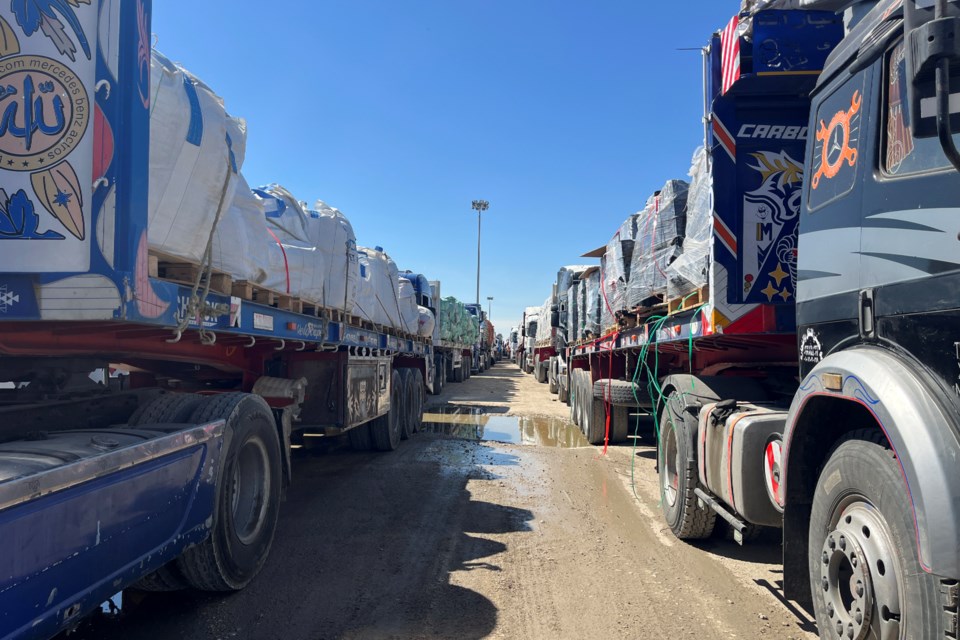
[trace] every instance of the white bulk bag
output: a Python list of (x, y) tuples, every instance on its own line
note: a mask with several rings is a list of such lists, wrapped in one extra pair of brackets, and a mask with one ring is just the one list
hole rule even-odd
[(393, 260), (381, 250), (358, 247), (358, 256), (360, 267), (360, 284), (356, 301), (354, 314), (377, 325), (398, 328), (402, 328), (400, 316), (398, 270)]
[(399, 328), (410, 334), (418, 334), (420, 314), (416, 300), (416, 291), (412, 282), (405, 278), (399, 278), (399, 295), (400, 317), (401, 322)]
[(267, 224), (267, 233), (280, 248), (282, 261), (281, 268), (271, 268), (262, 284), (266, 287), (301, 298), (315, 304), (321, 304), (326, 270), (324, 256), (309, 239), (307, 215), (301, 205), (288, 191), (276, 184), (254, 190), (255, 196), (261, 201)]
[(419, 329), (417, 334), (423, 337), (433, 337), (437, 322), (433, 313), (430, 309), (419, 305), (418, 310), (419, 317), (418, 322)]
[[(148, 212), (148, 237), (151, 248), (195, 262), (201, 262), (210, 233), (219, 213), (226, 210), (232, 200), (240, 165), (231, 149), (231, 145), (245, 146), (245, 140), (228, 140), (227, 127), (228, 116), (220, 99), (206, 85), (154, 50), (151, 61), (151, 116)], [(242, 127), (233, 127), (233, 132), (242, 131)]]
[(326, 268), (322, 303), (324, 307), (341, 310), (347, 313), (353, 314), (359, 283), (359, 266), (357, 255), (356, 238), (351, 224), (343, 213), (318, 199), (313, 210), (307, 211), (308, 236), (323, 256)]

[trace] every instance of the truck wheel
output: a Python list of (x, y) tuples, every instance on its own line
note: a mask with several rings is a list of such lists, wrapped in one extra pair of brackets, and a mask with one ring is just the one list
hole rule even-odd
[(636, 407), (641, 406), (641, 402), (646, 394), (645, 390), (638, 384), (631, 381), (604, 378), (598, 380), (594, 383), (592, 391), (595, 398), (609, 400), (612, 404), (631, 407)]
[[(457, 370), (452, 366), (452, 362), (448, 364), (445, 359), (444, 369), (445, 371), (445, 382), (457, 382)], [(448, 367), (447, 365), (451, 365)]]
[(403, 403), (402, 399), (403, 393), (403, 383), (398, 371), (394, 370), (391, 379), (391, 408), (386, 414), (372, 421), (370, 427), (374, 449), (381, 451), (393, 451), (399, 446), (401, 439)]
[(464, 381), (464, 368), (462, 362), (461, 365), (455, 368), (453, 374), (453, 382), (459, 383)]
[[(206, 399), (198, 394), (175, 393), (163, 395), (138, 408), (130, 418), (127, 424), (132, 427), (155, 424), (188, 423), (193, 412)], [(165, 592), (186, 589), (189, 585), (176, 565), (175, 559), (140, 579), (132, 588), (143, 591), (156, 592)]]
[(569, 381), (562, 381), (558, 379), (557, 382), (557, 388), (558, 400), (568, 405), (570, 401), (569, 385)]
[(570, 373), (570, 403), (569, 401), (571, 422), (579, 427), (580, 423), (578, 402), (580, 394), (579, 385), (579, 369), (573, 369)]
[(168, 424), (189, 423), (191, 416), (197, 407), (205, 400), (204, 396), (186, 393), (172, 393), (163, 395), (138, 408), (128, 420), (128, 426), (143, 426), (153, 424)]
[(547, 380), (549, 387), (549, 392), (552, 394), (557, 394), (559, 390), (555, 370), (556, 362), (555, 358), (551, 358), (548, 362), (547, 367)]
[(542, 384), (548, 382), (548, 372), (547, 363), (541, 361), (537, 363), (537, 373), (536, 377), (537, 381)]
[(422, 429), (424, 408), (424, 402), (425, 388), (423, 380), (423, 375), (419, 369), (413, 369), (410, 373), (412, 392), (408, 406), (410, 411), (412, 429), (411, 433), (417, 433)]
[(658, 464), (660, 478), (662, 510), (666, 521), (677, 538), (686, 540), (693, 539), (702, 539), (710, 536), (715, 526), (716, 514), (708, 507), (700, 507), (694, 491), (699, 485), (695, 452), (697, 421), (677, 404), (678, 394), (673, 391), (668, 397), (661, 416)]
[(265, 562), (274, 538), (279, 510), (281, 490), (281, 454), (276, 424), (269, 406), (258, 396), (242, 393), (227, 393), (209, 398), (191, 415), (191, 423), (202, 423), (218, 419), (226, 419), (223, 454), (216, 486), (213, 522), (209, 537), (203, 542), (186, 550), (177, 561), (177, 565), (189, 584), (198, 589), (213, 591), (235, 591), (243, 588), (256, 576)]
[[(584, 407), (583, 411), (585, 420), (584, 431), (588, 442), (592, 445), (598, 445), (603, 444), (606, 436), (606, 408), (604, 402), (595, 398), (590, 393), (586, 393), (584, 399)], [(584, 386), (589, 390), (589, 378), (586, 378)]]
[(948, 597), (955, 590), (923, 570), (919, 561), (915, 531), (907, 490), (895, 457), (878, 431), (857, 431), (835, 449), (821, 472), (814, 495), (809, 528), (808, 565), (810, 569), (811, 590), (818, 627), (835, 637), (916, 638), (946, 638), (955, 633), (957, 611), (955, 598)]
[(370, 422), (353, 428), (347, 431), (348, 438), (351, 448), (355, 451), (370, 451), (373, 447), (372, 437), (370, 429)]
[(400, 374), (401, 384), (401, 410), (400, 414), (401, 434), (401, 440), (407, 440), (412, 434), (412, 426), (410, 412), (410, 406), (412, 399), (412, 384), (411, 375), (412, 371), (409, 369), (400, 369), (396, 371)]

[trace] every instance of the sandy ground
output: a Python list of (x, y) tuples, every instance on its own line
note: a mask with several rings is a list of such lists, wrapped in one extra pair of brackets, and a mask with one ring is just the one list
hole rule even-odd
[[(604, 454), (596, 447), (565, 448), (580, 441), (573, 437), (554, 437), (541, 446), (482, 442), (424, 432), (389, 454), (357, 453), (330, 444), (297, 454), (295, 484), (288, 492), (271, 556), (261, 575), (244, 592), (228, 595), (190, 593), (156, 594), (124, 593), (122, 614), (87, 623), (72, 639), (235, 638), (267, 639), (384, 638), (815, 638), (809, 615), (778, 599), (780, 547), (775, 535), (744, 548), (718, 537), (695, 546), (675, 540), (660, 518), (653, 446), (616, 446)], [(461, 384), (452, 384), (430, 402), (436, 412), (454, 405), (478, 407), (489, 415), (520, 417), (523, 432), (546, 423), (555, 431), (568, 409), (514, 365), (502, 364)]]

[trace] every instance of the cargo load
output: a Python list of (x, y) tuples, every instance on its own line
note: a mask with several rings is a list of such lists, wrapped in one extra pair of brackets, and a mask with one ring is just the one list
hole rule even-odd
[(402, 328), (400, 305), (399, 276), (396, 264), (388, 255), (378, 248), (358, 247), (358, 253), (360, 273), (360, 284), (355, 304), (355, 315), (377, 326)]
[(667, 294), (667, 267), (680, 255), (686, 227), (686, 218), (688, 183), (680, 180), (669, 180), (660, 192), (651, 197), (638, 221), (638, 230), (632, 261), (632, 276), (627, 285), (625, 308), (645, 306), (663, 302)]
[(477, 342), (479, 338), (479, 329), (476, 319), (467, 310), (464, 304), (454, 297), (448, 297), (440, 300), (440, 337), (443, 341), (456, 344), (471, 345)]
[(682, 246), (682, 252), (667, 268), (667, 298), (673, 299), (688, 295), (699, 288), (707, 284), (710, 270), (710, 248), (713, 237), (713, 211), (711, 195), (712, 181), (708, 165), (708, 156), (704, 148), (700, 146), (694, 154), (690, 171), (691, 182), (687, 197), (687, 212), (686, 233)]
[(150, 151), (148, 205), (149, 243), (151, 249), (197, 263), (201, 262), (216, 222), (230, 206), (237, 186), (245, 145), (245, 123), (228, 115), (220, 98), (200, 80), (158, 52), (153, 50), (151, 61)]

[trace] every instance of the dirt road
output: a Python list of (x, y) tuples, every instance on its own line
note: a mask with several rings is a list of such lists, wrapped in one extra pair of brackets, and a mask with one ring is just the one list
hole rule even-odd
[[(235, 595), (124, 593), (122, 613), (89, 623), (72, 639), (237, 638), (263, 639), (390, 638), (813, 638), (810, 616), (777, 599), (779, 545), (775, 537), (743, 548), (720, 538), (695, 546), (677, 541), (664, 528), (659, 511), (653, 446), (613, 446), (605, 457), (562, 420), (568, 409), (531, 378), (505, 363), (431, 398), (428, 429), (390, 454), (355, 453), (337, 446), (298, 451), (295, 482), (283, 505), (277, 537), (267, 567), (248, 589)], [(479, 435), (513, 443), (468, 440)]]

